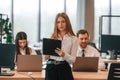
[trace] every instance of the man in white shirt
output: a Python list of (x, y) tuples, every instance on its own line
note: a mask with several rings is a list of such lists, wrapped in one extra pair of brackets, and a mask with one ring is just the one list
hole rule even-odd
[[(90, 57), (99, 57), (99, 60), (98, 69), (103, 70), (105, 69), (105, 64), (102, 59), (101, 60), (100, 54), (97, 49), (96, 49), (93, 47), (89, 45), (88, 46), (89, 40), (89, 32), (88, 34), (87, 30), (82, 29), (77, 32), (77, 36), (79, 40), (79, 46), (77, 52), (77, 56)], [(84, 51), (84, 52), (83, 53), (83, 51)]]

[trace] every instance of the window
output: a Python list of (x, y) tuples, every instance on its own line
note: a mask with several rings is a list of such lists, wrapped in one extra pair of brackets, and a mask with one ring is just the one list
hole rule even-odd
[(11, 9), (11, 0), (0, 0), (0, 14), (7, 14), (10, 19), (11, 17), (11, 11), (10, 13)]
[(65, 0), (51, 0), (53, 1), (45, 0), (41, 0), (41, 35), (40, 35), (42, 40), (43, 37), (50, 37), (54, 29), (54, 21), (57, 14), (57, 13), (62, 12), (64, 12), (66, 9), (66, 12), (68, 15), (70, 19), (71, 23), (73, 27), (74, 32), (78, 31), (76, 29), (76, 14), (77, 10), (76, 12), (77, 8), (77, 0), (66, 0), (66, 4), (65, 5)]
[(21, 31), (25, 31), (27, 33), (28, 37), (28, 41), (31, 43), (36, 42), (37, 41), (38, 33), (38, 12), (39, 8), (38, 10), (39, 6), (39, 0), (14, 0), (14, 31), (15, 35), (14, 33), (15, 36), (17, 32)]
[(106, 15), (119, 16), (119, 17), (110, 17), (112, 18), (108, 17), (104, 17), (102, 23), (103, 21), (102, 25), (103, 23), (102, 28), (102, 33), (105, 34), (120, 35), (120, 31), (119, 33), (120, 27), (119, 28), (120, 23), (120, 8), (119, 10), (120, 4), (119, 6), (120, 2), (119, 0), (95, 0), (95, 42), (98, 43), (99, 39), (99, 19), (102, 15)]
[[(77, 8), (80, 7), (77, 5), (83, 5), (83, 3), (79, 1), (82, 1), (80, 0), (0, 0), (0, 12), (8, 15), (10, 18), (14, 23), (13, 25), (14, 29), (14, 39), (17, 33), (17, 32), (21, 31), (25, 31), (27, 33), (28, 37), (29, 44), (30, 43), (37, 42), (44, 37), (50, 37), (53, 31), (54, 25), (54, 21), (57, 14), (57, 13), (62, 12), (66, 12), (68, 15), (70, 19), (71, 23), (73, 27), (73, 31), (76, 33), (81, 26), (80, 26), (83, 21), (84, 21), (83, 19), (84, 17), (80, 15), (81, 13), (84, 14), (84, 13), (81, 8)], [(83, 1), (85, 0), (81, 0)], [(12, 3), (13, 1), (13, 5)], [(80, 19), (81, 21), (79, 21)]]
[[(94, 42), (97, 43), (99, 42), (99, 18), (103, 15), (109, 15), (109, 0), (95, 0), (95, 6), (94, 4), (95, 12), (95, 21), (94, 19), (95, 23), (95, 32), (94, 32), (95, 34), (94, 37), (95, 35)], [(104, 27), (106, 31), (109, 29), (105, 27), (108, 27), (108, 21), (106, 18)], [(103, 5), (103, 3), (104, 3), (104, 4)]]
[(120, 28), (119, 25), (120, 25), (120, 8), (118, 7), (120, 7), (119, 3), (120, 5), (120, 0), (112, 0), (112, 6), (111, 4), (112, 10), (111, 9), (112, 13), (111, 11), (112, 15), (116, 15), (119, 16), (119, 17), (113, 17), (111, 23), (111, 33), (115, 35), (120, 35), (120, 30), (119, 32)]
[(64, 10), (64, 0), (41, 0), (41, 35), (40, 33), (41, 39), (44, 37), (50, 37), (54, 29), (53, 30), (54, 26), (54, 21), (57, 14), (57, 13), (65, 11)]

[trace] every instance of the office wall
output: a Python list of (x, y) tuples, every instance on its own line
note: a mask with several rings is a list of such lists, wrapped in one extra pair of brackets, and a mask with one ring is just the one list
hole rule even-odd
[(85, 3), (85, 29), (87, 29), (90, 34), (90, 41), (93, 41), (94, 39), (94, 0), (86, 0)]

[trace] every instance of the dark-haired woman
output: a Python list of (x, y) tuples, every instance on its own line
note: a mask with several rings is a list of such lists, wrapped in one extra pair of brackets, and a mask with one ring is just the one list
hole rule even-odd
[(15, 42), (16, 46), (16, 55), (36, 55), (37, 54), (34, 49), (33, 49), (29, 47), (28, 47), (27, 34), (24, 32), (18, 32), (16, 36)]

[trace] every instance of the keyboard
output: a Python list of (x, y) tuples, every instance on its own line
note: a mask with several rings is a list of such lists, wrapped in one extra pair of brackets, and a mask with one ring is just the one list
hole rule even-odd
[(0, 76), (13, 76), (15, 74), (13, 73), (0, 73)]

